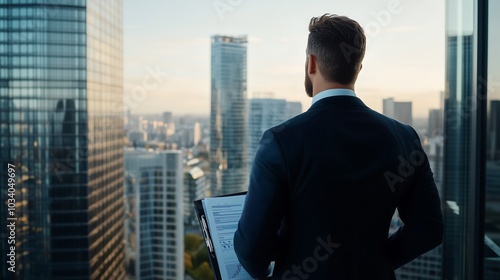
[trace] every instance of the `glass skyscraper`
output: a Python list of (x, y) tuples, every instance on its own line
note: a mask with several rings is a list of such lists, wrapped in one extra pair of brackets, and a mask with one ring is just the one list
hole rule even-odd
[(251, 167), (253, 163), (254, 156), (257, 150), (261, 138), (264, 132), (269, 129), (280, 124), (285, 121), (302, 113), (302, 104), (299, 102), (288, 102), (284, 99), (266, 98), (254, 98), (249, 99), (248, 122), (248, 158), (249, 162), (248, 166), (248, 170), (251, 171)]
[(247, 187), (248, 178), (247, 161), (247, 85), (247, 36), (233, 37), (216, 35), (211, 37), (211, 109), (210, 120), (211, 124), (210, 147), (211, 196), (244, 191)]
[[(124, 279), (123, 176), (123, 116), (120, 104), (115, 103), (123, 97), (122, 0), (0, 0), (0, 161), (3, 169), (0, 173), (0, 182), (7, 182), (6, 168), (9, 163), (15, 165), (16, 183), (16, 273), (1, 269), (0, 279)], [(2, 218), (0, 224), (0, 260), (3, 268), (6, 263), (7, 242), (6, 219)], [(7, 217), (7, 193), (2, 187), (0, 217)]]

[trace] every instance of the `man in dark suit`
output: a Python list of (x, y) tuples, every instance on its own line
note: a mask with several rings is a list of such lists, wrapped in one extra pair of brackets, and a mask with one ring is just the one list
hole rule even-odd
[[(265, 278), (271, 261), (275, 260), (273, 279), (395, 279), (394, 270), (442, 243), (443, 227), (440, 201), (429, 163), (416, 132), (411, 127), (369, 109), (355, 94), (354, 87), (365, 52), (366, 40), (363, 30), (357, 22), (346, 17), (327, 14), (310, 21), (308, 38), (305, 89), (314, 102), (308, 111), (264, 133), (254, 159), (245, 206), (234, 237), (235, 251), (243, 267), (255, 278)], [(388, 229), (396, 207), (404, 225), (395, 233), (388, 237)]]

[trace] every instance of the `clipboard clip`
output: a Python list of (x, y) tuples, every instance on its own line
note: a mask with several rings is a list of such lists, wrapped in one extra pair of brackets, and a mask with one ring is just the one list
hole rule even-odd
[(202, 233), (204, 237), (206, 244), (207, 247), (212, 255), (214, 255), (214, 248), (212, 242), (208, 233), (208, 227), (205, 219), (205, 215), (201, 215), (202, 229)]

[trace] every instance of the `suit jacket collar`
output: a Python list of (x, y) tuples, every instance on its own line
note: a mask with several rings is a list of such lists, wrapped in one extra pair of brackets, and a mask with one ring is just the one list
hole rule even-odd
[(331, 97), (323, 98), (312, 105), (307, 111), (319, 108), (328, 107), (344, 108), (349, 107), (355, 107), (368, 108), (358, 97), (348, 96), (333, 96)]

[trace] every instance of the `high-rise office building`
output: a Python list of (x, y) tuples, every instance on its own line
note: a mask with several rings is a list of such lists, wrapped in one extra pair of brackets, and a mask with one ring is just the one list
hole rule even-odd
[(196, 122), (193, 127), (193, 145), (197, 145), (200, 144), (202, 133), (201, 126), (199, 122)]
[(249, 109), (248, 126), (249, 130), (248, 135), (248, 150), (249, 170), (250, 170), (256, 150), (257, 150), (261, 137), (266, 130), (277, 125), (278, 125), (286, 120), (287, 112), (287, 102), (283, 99), (259, 98), (249, 99)]
[(128, 205), (126, 209), (134, 209), (136, 213), (127, 213), (135, 218), (135, 234), (128, 229), (126, 241), (135, 238), (136, 251), (126, 251), (132, 254), (127, 265), (135, 265), (135, 267), (128, 267), (127, 271), (133, 271), (137, 280), (157, 279), (172, 280), (184, 280), (184, 253), (183, 240), (184, 236), (183, 215), (183, 159), (181, 151), (168, 151), (150, 152), (144, 149), (130, 149), (125, 151), (125, 168), (128, 174), (127, 183), (127, 202), (132, 201), (135, 205)]
[[(122, 1), (76, 0), (59, 1), (45, 0), (1, 0), (0, 6), (0, 161), (2, 166), (15, 165), (16, 233), (16, 254), (15, 273), (2, 269), (0, 273), (1, 279), (103, 279), (124, 279), (123, 173), (123, 113), (116, 102), (123, 98), (123, 82)], [(5, 268), (8, 249), (6, 219), (0, 221), (0, 261)], [(0, 216), (7, 217), (7, 191), (1, 191)], [(7, 182), (7, 172), (1, 171), (0, 182)]]
[(211, 37), (211, 99), (210, 128), (210, 169), (211, 175), (210, 188), (213, 195), (218, 195), (243, 191), (247, 189), (248, 175), (247, 167), (248, 161), (247, 140), (247, 36), (235, 37), (215, 35)]
[(428, 125), (428, 129), (427, 136), (430, 138), (438, 136), (443, 136), (443, 129), (444, 124), (443, 117), (443, 111), (440, 109), (431, 109), (430, 111), (429, 109)]
[(394, 102), (395, 104), (394, 98), (385, 98), (387, 99), (383, 99), (383, 114), (389, 117), (394, 118), (395, 114), (394, 107), (395, 107)]
[(162, 116), (162, 120), (165, 124), (169, 124), (173, 121), (172, 116), (172, 112), (164, 112)]
[(399, 120), (401, 122), (410, 125), (414, 124), (413, 123), (412, 106), (412, 102), (395, 102), (395, 119)]
[(194, 166), (192, 167), (188, 167), (189, 169), (185, 171), (184, 178), (184, 223), (187, 225), (197, 225), (198, 221), (194, 211), (193, 201), (201, 199), (205, 197), (206, 190), (208, 183), (206, 179), (207, 178), (203, 170), (200, 167)]
[(249, 100), (248, 121), (248, 150), (249, 170), (251, 170), (251, 166), (261, 138), (265, 131), (301, 113), (302, 111), (302, 107), (300, 102), (288, 102), (284, 99), (264, 98), (254, 98)]
[(397, 102), (392, 98), (383, 99), (383, 114), (387, 116), (395, 119), (405, 124), (412, 125), (412, 102)]
[(302, 103), (300, 102), (287, 102), (287, 111), (286, 115), (287, 115), (286, 119), (289, 119), (298, 115), (302, 113)]
[(199, 144), (201, 140), (201, 128), (200, 124), (197, 122), (193, 124), (186, 124), (178, 127), (174, 138), (177, 143), (178, 143), (180, 147), (185, 148), (190, 148)]

